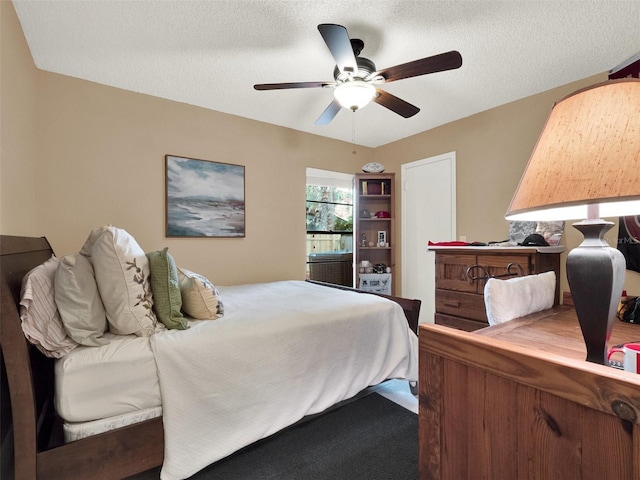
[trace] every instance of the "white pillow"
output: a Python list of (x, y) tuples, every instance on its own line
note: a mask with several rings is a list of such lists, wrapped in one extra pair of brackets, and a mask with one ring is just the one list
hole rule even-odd
[(484, 298), (488, 320), (490, 325), (498, 324), (536, 312), (551, 308), (554, 302), (556, 281), (555, 272), (551, 271), (544, 273), (513, 278), (506, 280), (492, 278), (487, 281), (484, 290)]
[(111, 332), (121, 335), (134, 334), (140, 336), (150, 336), (154, 331), (156, 324), (156, 318), (152, 309), (153, 302), (149, 278), (150, 272), (147, 257), (142, 249), (131, 235), (124, 230), (109, 225), (100, 236), (96, 239), (91, 250), (91, 255), (97, 286), (105, 308), (107, 318)]
[(206, 277), (183, 268), (178, 268), (179, 286), (182, 299), (182, 309), (186, 314), (195, 319), (204, 320), (212, 320), (224, 315), (224, 307), (218, 289)]
[(77, 343), (67, 335), (56, 306), (54, 290), (55, 276), (60, 261), (53, 255), (49, 260), (36, 267), (26, 274), (22, 281), (20, 307), (21, 326), (26, 338), (45, 355), (54, 358), (59, 358), (65, 355), (76, 347)]
[(93, 246), (98, 238), (108, 229), (108, 226), (100, 226), (93, 229), (90, 233), (79, 253), (83, 256), (91, 260), (91, 253)]
[(65, 255), (60, 261), (55, 278), (55, 300), (65, 329), (70, 337), (80, 344), (90, 346), (100, 346), (109, 343), (108, 339), (101, 337), (108, 327), (105, 310), (96, 285), (93, 268), (89, 260), (81, 254)]

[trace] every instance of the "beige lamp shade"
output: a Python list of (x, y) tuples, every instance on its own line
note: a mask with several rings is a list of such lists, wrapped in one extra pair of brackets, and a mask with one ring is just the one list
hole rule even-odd
[(605, 82), (577, 92), (559, 101), (553, 108), (534, 150), (506, 215), (507, 220), (563, 220), (592, 218), (587, 212), (588, 206), (598, 208), (600, 217), (610, 217), (640, 214), (640, 79), (623, 79)]

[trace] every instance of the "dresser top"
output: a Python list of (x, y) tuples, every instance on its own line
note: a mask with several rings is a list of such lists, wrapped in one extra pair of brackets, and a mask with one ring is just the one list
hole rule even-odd
[(567, 248), (563, 245), (553, 246), (528, 246), (524, 247), (520, 246), (448, 246), (430, 245), (427, 247), (428, 251), (443, 252), (470, 253), (525, 253), (547, 253), (551, 254), (564, 252)]

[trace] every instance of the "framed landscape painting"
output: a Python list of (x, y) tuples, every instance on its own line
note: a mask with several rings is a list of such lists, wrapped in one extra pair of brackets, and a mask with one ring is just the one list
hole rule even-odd
[(166, 154), (166, 237), (245, 237), (245, 166), (181, 157)]

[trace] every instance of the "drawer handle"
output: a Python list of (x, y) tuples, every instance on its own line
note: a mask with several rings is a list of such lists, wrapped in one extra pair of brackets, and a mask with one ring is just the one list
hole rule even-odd
[(460, 307), (460, 302), (458, 301), (451, 300), (449, 301), (445, 301), (444, 304), (445, 306), (452, 307)]
[[(471, 266), (467, 268), (466, 272), (466, 276), (469, 280), (474, 281), (491, 278), (488, 271), (485, 267), (476, 264)], [(477, 274), (471, 273), (475, 270), (479, 270), (484, 274), (481, 276)]]
[[(509, 263), (506, 268), (506, 273), (499, 275), (490, 275), (488, 270), (486, 267), (479, 265), (473, 265), (467, 268), (466, 273), (467, 278), (473, 281), (482, 280), (487, 280), (490, 278), (500, 278), (516, 276), (524, 276), (524, 270), (520, 264), (516, 263)], [(472, 275), (473, 270), (479, 269), (485, 274), (482, 276)], [(519, 271), (512, 271), (512, 269), (516, 269)]]

